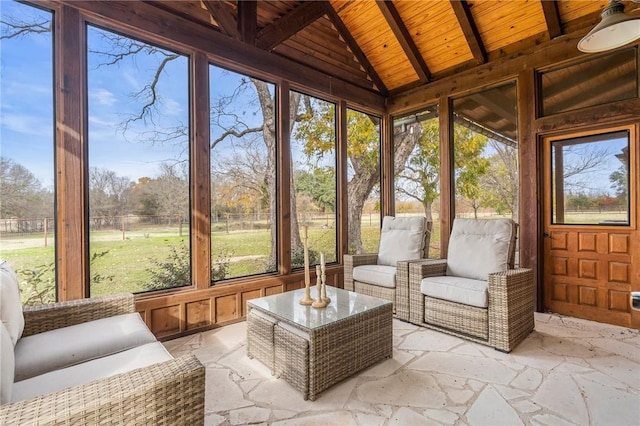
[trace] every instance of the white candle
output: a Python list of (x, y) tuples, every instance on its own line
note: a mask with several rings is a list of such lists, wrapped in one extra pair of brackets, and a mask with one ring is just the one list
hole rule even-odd
[(321, 273), (324, 273), (325, 271), (325, 259), (324, 254), (322, 251), (320, 254), (320, 261)]
[(309, 267), (308, 242), (308, 227), (304, 225), (303, 229), (303, 233), (304, 265), (304, 273), (305, 285), (307, 288), (310, 284)]

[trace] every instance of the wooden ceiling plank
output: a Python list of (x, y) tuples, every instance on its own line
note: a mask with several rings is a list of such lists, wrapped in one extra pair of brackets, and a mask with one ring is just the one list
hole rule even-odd
[(562, 35), (562, 30), (560, 16), (556, 0), (551, 1), (547, 0), (541, 0), (541, 4), (546, 24), (550, 39), (553, 39), (557, 37)]
[(284, 56), (296, 62), (304, 63), (321, 71), (330, 76), (341, 79), (352, 84), (368, 90), (373, 90), (373, 82), (366, 77), (368, 76), (361, 71), (357, 72), (345, 72), (345, 67), (340, 64), (336, 64), (328, 62), (321, 58), (311, 57), (308, 53), (293, 46), (289, 42), (278, 45), (274, 50), (274, 52)]
[(471, 14), (467, 1), (463, 0), (450, 0), (451, 5), (474, 58), (478, 64), (483, 64), (487, 62), (487, 54), (481, 39), (476, 25)]
[(427, 65), (412, 37), (408, 30), (404, 24), (400, 15), (391, 1), (375, 0), (378, 6), (397, 39), (416, 72), (421, 82), (426, 83), (431, 80), (431, 75)]
[(344, 24), (342, 20), (332, 6), (327, 3), (326, 6), (326, 13), (329, 18), (347, 45), (371, 79), (374, 83), (380, 93), (385, 97), (388, 93), (388, 89), (361, 49), (358, 44)]
[(310, 1), (302, 4), (270, 25), (263, 28), (257, 35), (256, 46), (266, 50), (271, 50), (276, 46), (281, 43), (326, 14), (325, 1)]
[(235, 39), (240, 39), (240, 34), (238, 30), (238, 25), (235, 16), (230, 8), (222, 2), (214, 0), (202, 0), (205, 6), (220, 28), (223, 33)]
[(257, 26), (257, 0), (244, 0), (242, 1), (238, 1), (238, 29), (240, 33), (240, 39), (246, 43), (254, 46), (256, 42)]

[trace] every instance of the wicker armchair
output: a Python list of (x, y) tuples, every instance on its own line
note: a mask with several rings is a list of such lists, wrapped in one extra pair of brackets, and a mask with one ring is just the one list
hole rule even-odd
[(508, 219), (487, 220), (455, 219), (451, 235), (447, 259), (430, 259), (410, 264), (409, 280), (410, 322), (490, 346), (502, 351), (509, 352), (519, 344), (534, 328), (534, 308), (535, 288), (532, 270), (524, 268), (514, 269), (516, 224)]
[(393, 302), (393, 310), (395, 317), (409, 322), (409, 265), (411, 261), (427, 258), (428, 254), (432, 224), (423, 217), (417, 217), (397, 218), (389, 216), (384, 216), (382, 225), (379, 252), (362, 254), (344, 255), (344, 289), (388, 300)]
[[(170, 360), (46, 394), (15, 402), (0, 405), (0, 425), (44, 425), (71, 424), (78, 425), (111, 424), (144, 425), (151, 424), (204, 424), (204, 410), (205, 369), (194, 355)], [(26, 336), (115, 315), (135, 312), (133, 295), (129, 294), (65, 302), (24, 308), (25, 329), (22, 335)]]

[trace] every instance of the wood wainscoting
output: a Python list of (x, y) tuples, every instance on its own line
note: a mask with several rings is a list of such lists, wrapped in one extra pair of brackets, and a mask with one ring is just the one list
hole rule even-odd
[[(293, 290), (304, 287), (304, 275), (301, 271), (284, 276), (262, 276), (231, 283), (217, 284), (205, 289), (194, 289), (190, 291), (181, 290), (151, 295), (140, 295), (136, 300), (136, 309), (142, 317), (147, 325), (159, 340), (167, 340), (244, 320), (246, 316), (246, 302), (251, 299)], [(328, 285), (343, 288), (343, 266), (327, 267), (326, 273)], [(311, 284), (315, 286), (315, 277), (312, 276)]]

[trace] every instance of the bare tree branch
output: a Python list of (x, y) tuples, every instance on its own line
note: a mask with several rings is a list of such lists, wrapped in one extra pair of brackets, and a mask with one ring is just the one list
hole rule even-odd
[(260, 127), (248, 128), (241, 131), (237, 131), (236, 129), (229, 129), (224, 132), (217, 138), (210, 143), (210, 149), (212, 149), (219, 143), (229, 136), (234, 136), (240, 138), (248, 134), (260, 132), (264, 129), (261, 125)]
[(0, 36), (0, 40), (18, 38), (34, 33), (36, 34), (47, 33), (51, 33), (51, 21), (49, 20), (30, 22), (26, 22), (9, 16), (9, 20), (0, 20), (0, 25), (4, 27)]

